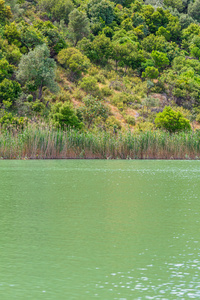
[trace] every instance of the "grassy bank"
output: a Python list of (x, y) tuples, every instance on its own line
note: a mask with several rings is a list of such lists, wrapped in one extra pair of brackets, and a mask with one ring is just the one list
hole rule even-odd
[(23, 131), (1, 131), (0, 136), (0, 157), (6, 159), (21, 159), (26, 158), (30, 159), (77, 158), (95, 158), (104, 159), (108, 158), (113, 159), (119, 158), (124, 159), (200, 159), (200, 132), (174, 134), (170, 135), (169, 133), (161, 132), (143, 132), (138, 134), (134, 134), (130, 132), (124, 134), (114, 135), (109, 133), (99, 132), (101, 133), (81, 132), (73, 130), (64, 132), (50, 128), (39, 126), (32, 126), (28, 125)]

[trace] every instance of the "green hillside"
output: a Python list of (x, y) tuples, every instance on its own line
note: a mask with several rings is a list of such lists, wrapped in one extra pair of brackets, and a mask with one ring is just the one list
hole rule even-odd
[(150, 0), (144, 1), (118, 0), (114, 1), (102, 0), (83, 1), (79, 0), (42, 0), (34, 1), (14, 0), (8, 1), (0, 0), (0, 117), (1, 131), (10, 128), (23, 128), (28, 124), (36, 124), (40, 123), (57, 128), (66, 129), (73, 128), (81, 132), (108, 132), (116, 135), (130, 131), (135, 133), (152, 130), (163, 130), (171, 132), (185, 131), (200, 128), (200, 25), (200, 0), (194, 2), (185, 0)]

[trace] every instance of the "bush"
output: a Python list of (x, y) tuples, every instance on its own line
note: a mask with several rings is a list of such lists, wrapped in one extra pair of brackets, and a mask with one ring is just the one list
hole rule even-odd
[(139, 130), (140, 131), (145, 132), (146, 131), (150, 131), (154, 129), (154, 125), (150, 122), (140, 122), (142, 123), (138, 123), (137, 126)]
[(97, 98), (95, 98), (92, 96), (88, 96), (83, 99), (84, 105), (85, 106), (80, 107), (78, 111), (79, 118), (80, 118), (85, 121), (84, 122), (88, 124), (88, 128), (95, 122), (96, 118), (100, 117), (105, 121), (108, 117), (109, 112), (107, 107), (106, 107), (102, 101)]
[(162, 113), (158, 113), (155, 119), (155, 123), (157, 128), (165, 129), (171, 133), (182, 131), (192, 130), (188, 119), (184, 118), (183, 114), (179, 113), (181, 112), (176, 112), (170, 107), (165, 107)]
[(111, 96), (113, 93), (111, 89), (107, 86), (103, 87), (101, 90), (102, 96), (107, 97)]
[(196, 117), (196, 122), (200, 123), (200, 115), (199, 113)]
[(45, 105), (39, 100), (35, 100), (37, 101), (31, 103), (31, 108), (34, 112), (39, 113), (40, 113), (45, 109)]
[(7, 130), (12, 128), (16, 128), (17, 127), (23, 129), (24, 125), (26, 125), (28, 121), (28, 119), (23, 117), (17, 117), (12, 115), (12, 113), (9, 113), (2, 110), (1, 113), (3, 113), (0, 118), (0, 123), (2, 127), (2, 128)]
[(80, 82), (80, 87), (87, 93), (94, 96), (100, 96), (100, 90), (98, 86), (96, 78), (92, 77), (93, 76), (83, 77), (81, 84)]
[(110, 118), (109, 116), (105, 123), (106, 127), (106, 128), (111, 130), (115, 133), (122, 128), (120, 121), (115, 118), (114, 116), (110, 116)]
[(99, 83), (105, 84), (105, 77), (101, 74), (97, 74), (95, 77)]
[(134, 126), (136, 123), (135, 118), (132, 116), (129, 115), (125, 117), (126, 122), (130, 125)]
[(77, 100), (82, 101), (82, 100), (84, 96), (84, 92), (79, 88), (75, 88), (73, 93), (73, 97)]
[(65, 103), (59, 102), (58, 102), (52, 107), (52, 111), (51, 115), (54, 125), (58, 128), (64, 129), (68, 127), (80, 129), (83, 127), (83, 123), (80, 122), (74, 111), (73, 107), (70, 103), (66, 102)]
[(1, 104), (4, 100), (12, 102), (16, 99), (17, 99), (21, 91), (21, 87), (19, 83), (18, 82), (7, 79), (4, 79), (0, 84), (0, 102)]

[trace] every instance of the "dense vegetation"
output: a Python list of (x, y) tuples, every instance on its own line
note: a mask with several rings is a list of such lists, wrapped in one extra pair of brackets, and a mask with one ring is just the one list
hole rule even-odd
[[(78, 140), (99, 137), (100, 141), (107, 136), (113, 147), (121, 142), (123, 146), (128, 136), (139, 140), (148, 134), (155, 143), (153, 136), (167, 138), (170, 144), (175, 139), (181, 143), (194, 137), (194, 143), (198, 143), (200, 118), (200, 1), (178, 0), (118, 0), (111, 1), (106, 0), (0, 0), (0, 111), (1, 143), (5, 143), (6, 136), (19, 141), (28, 133), (32, 134), (30, 128), (35, 127), (35, 133), (43, 128), (51, 134), (52, 129), (55, 135), (72, 136)], [(141, 157), (141, 155), (131, 155), (120, 146), (124, 154), (119, 155), (119, 150), (116, 146), (116, 153), (105, 157)], [(81, 150), (76, 157), (87, 152), (82, 146)], [(191, 157), (198, 157), (198, 146)], [(189, 147), (184, 155), (174, 155), (183, 159)], [(155, 150), (149, 157), (156, 157)], [(2, 157), (14, 157), (14, 154), (10, 156), (2, 154)], [(26, 152), (17, 156), (26, 157)], [(168, 153), (166, 157), (174, 156)], [(40, 157), (45, 157), (44, 152)], [(38, 141), (43, 139), (38, 137)]]

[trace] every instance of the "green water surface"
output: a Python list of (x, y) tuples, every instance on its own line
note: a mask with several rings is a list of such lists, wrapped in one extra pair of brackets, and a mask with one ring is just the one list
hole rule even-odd
[(44, 161), (0, 161), (0, 300), (41, 300), (61, 300), (120, 299), (200, 299), (200, 161), (164, 161), (80, 160), (48, 160)]

